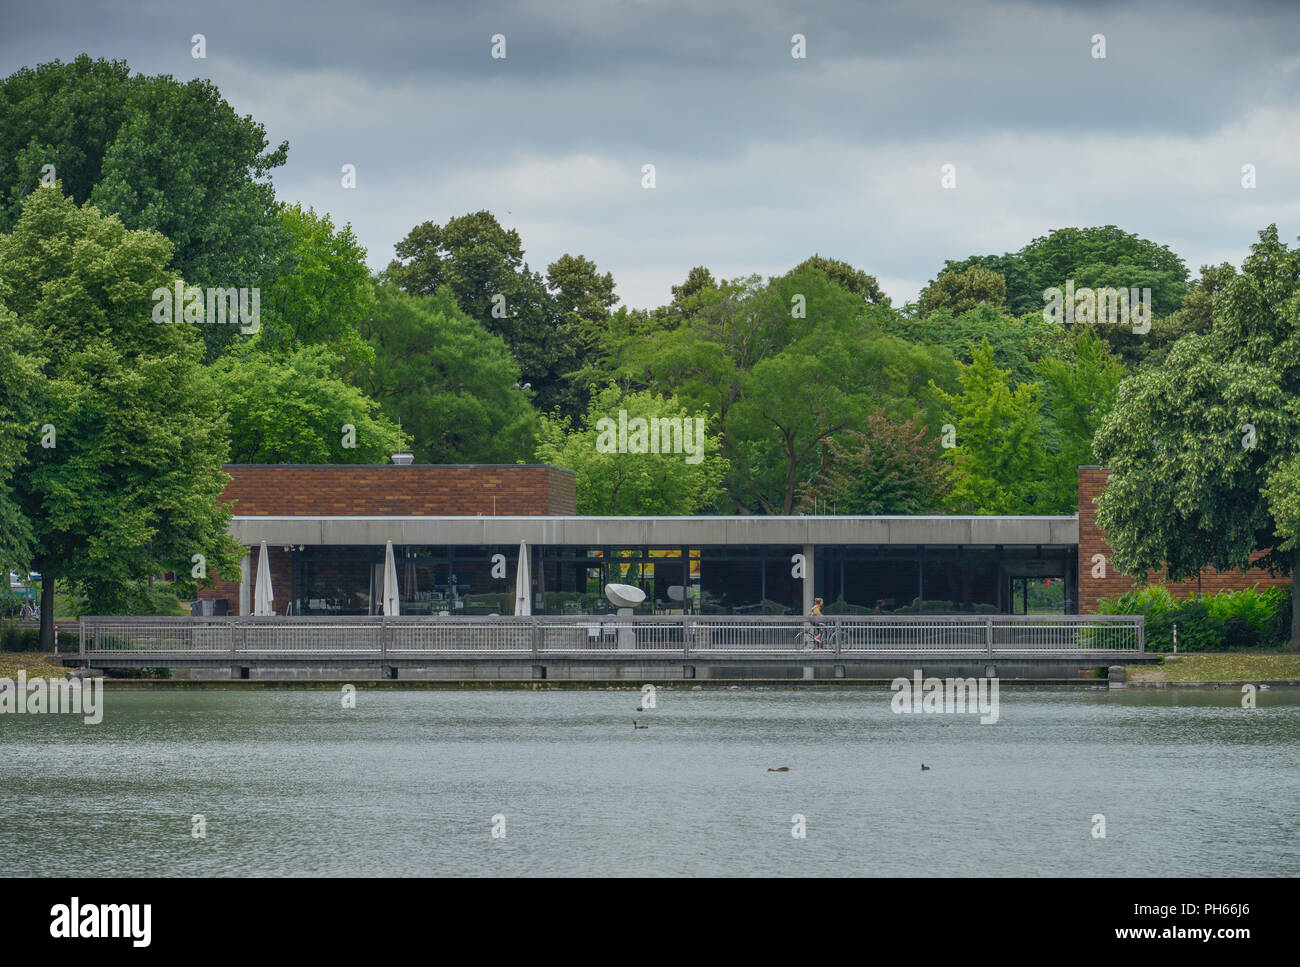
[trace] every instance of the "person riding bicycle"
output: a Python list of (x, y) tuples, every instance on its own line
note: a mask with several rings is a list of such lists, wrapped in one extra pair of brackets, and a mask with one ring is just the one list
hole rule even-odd
[[(818, 648), (823, 648), (827, 647), (823, 640), (823, 633), (825, 626), (825, 622), (813, 621), (812, 624), (815, 630), (813, 636), (813, 640)], [(810, 612), (810, 617), (819, 618), (824, 616), (822, 609), (824, 603), (822, 597), (816, 597)]]

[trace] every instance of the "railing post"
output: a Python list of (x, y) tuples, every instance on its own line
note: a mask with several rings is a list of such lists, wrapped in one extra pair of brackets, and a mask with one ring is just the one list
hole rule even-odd
[(538, 659), (540, 651), (541, 637), (541, 626), (538, 616), (530, 616), (531, 630), (531, 653), (534, 660)]
[(993, 616), (987, 616), (985, 620), (985, 628), (986, 648), (988, 657), (993, 658)]
[(78, 623), (79, 627), (79, 656), (84, 657), (86, 653), (86, 624), (84, 619), (79, 619)]
[(386, 660), (388, 647), (388, 643), (389, 627), (386, 616), (381, 619), (380, 647), (381, 645), (381, 663)]
[(841, 654), (843, 634), (843, 620), (841, 616), (836, 616), (834, 624), (834, 636), (835, 640), (834, 653), (837, 655)]
[(1135, 616), (1137, 624), (1138, 650), (1140, 654), (1145, 652), (1145, 616), (1139, 615)]
[(689, 615), (683, 613), (682, 621), (683, 657), (688, 657), (690, 652), (691, 637), (693, 630)]

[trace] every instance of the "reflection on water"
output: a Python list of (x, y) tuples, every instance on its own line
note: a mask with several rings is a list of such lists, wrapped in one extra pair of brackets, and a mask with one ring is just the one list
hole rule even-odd
[[(338, 691), (163, 690), (107, 692), (103, 725), (85, 727), (76, 716), (0, 715), (0, 875), (979, 875), (1295, 875), (1300, 872), (1300, 693), (1275, 689), (1259, 693), (1257, 711), (1243, 710), (1236, 692), (1003, 688), (999, 723), (982, 726), (973, 715), (894, 715), (885, 688), (696, 690), (659, 688), (656, 709), (638, 713), (636, 691), (358, 691), (356, 709), (342, 709)], [(207, 839), (191, 838), (191, 816), (206, 817)], [(806, 839), (791, 837), (793, 815), (806, 816)], [(1106, 839), (1090, 835), (1098, 812), (1106, 817)], [(490, 835), (497, 814), (505, 816), (505, 838)]]

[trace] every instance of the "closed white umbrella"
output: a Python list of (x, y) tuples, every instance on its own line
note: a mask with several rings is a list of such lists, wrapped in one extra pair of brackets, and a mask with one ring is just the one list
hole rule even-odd
[(515, 615), (531, 615), (531, 582), (528, 551), (525, 542), (521, 540), (517, 571), (516, 591), (515, 600)]
[(387, 616), (396, 616), (400, 614), (400, 602), (398, 588), (398, 583), (393, 546), (391, 540), (386, 543), (384, 574), (383, 605), (383, 614)]
[(255, 590), (254, 606), (253, 615), (258, 616), (269, 616), (274, 613), (272, 608), (274, 599), (270, 571), (270, 565), (266, 541), (263, 540), (260, 545)]

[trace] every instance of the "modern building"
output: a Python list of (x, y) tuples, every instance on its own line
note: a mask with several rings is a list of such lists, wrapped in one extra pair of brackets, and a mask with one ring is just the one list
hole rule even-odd
[[(216, 613), (249, 614), (258, 547), (267, 542), (277, 614), (358, 615), (378, 613), (386, 542), (395, 545), (402, 614), (511, 614), (521, 541), (529, 555), (534, 614), (592, 614), (612, 610), (603, 593), (606, 583), (633, 584), (646, 591), (645, 613), (774, 614), (806, 613), (816, 597), (824, 598), (826, 614), (1076, 613), (1096, 610), (1098, 597), (1126, 590), (1132, 582), (1110, 568), (1096, 578), (1095, 554), (1109, 555), (1091, 503), (1109, 471), (1080, 467), (1081, 514), (1065, 516), (726, 516), (594, 517), (577, 515), (574, 474), (553, 466), (447, 466), (411, 465), (355, 466), (232, 465), (223, 499), (233, 504), (232, 536), (250, 551), (239, 578), (202, 593)], [(1264, 574), (1214, 576), (1213, 587), (1244, 586), (1278, 580)]]

